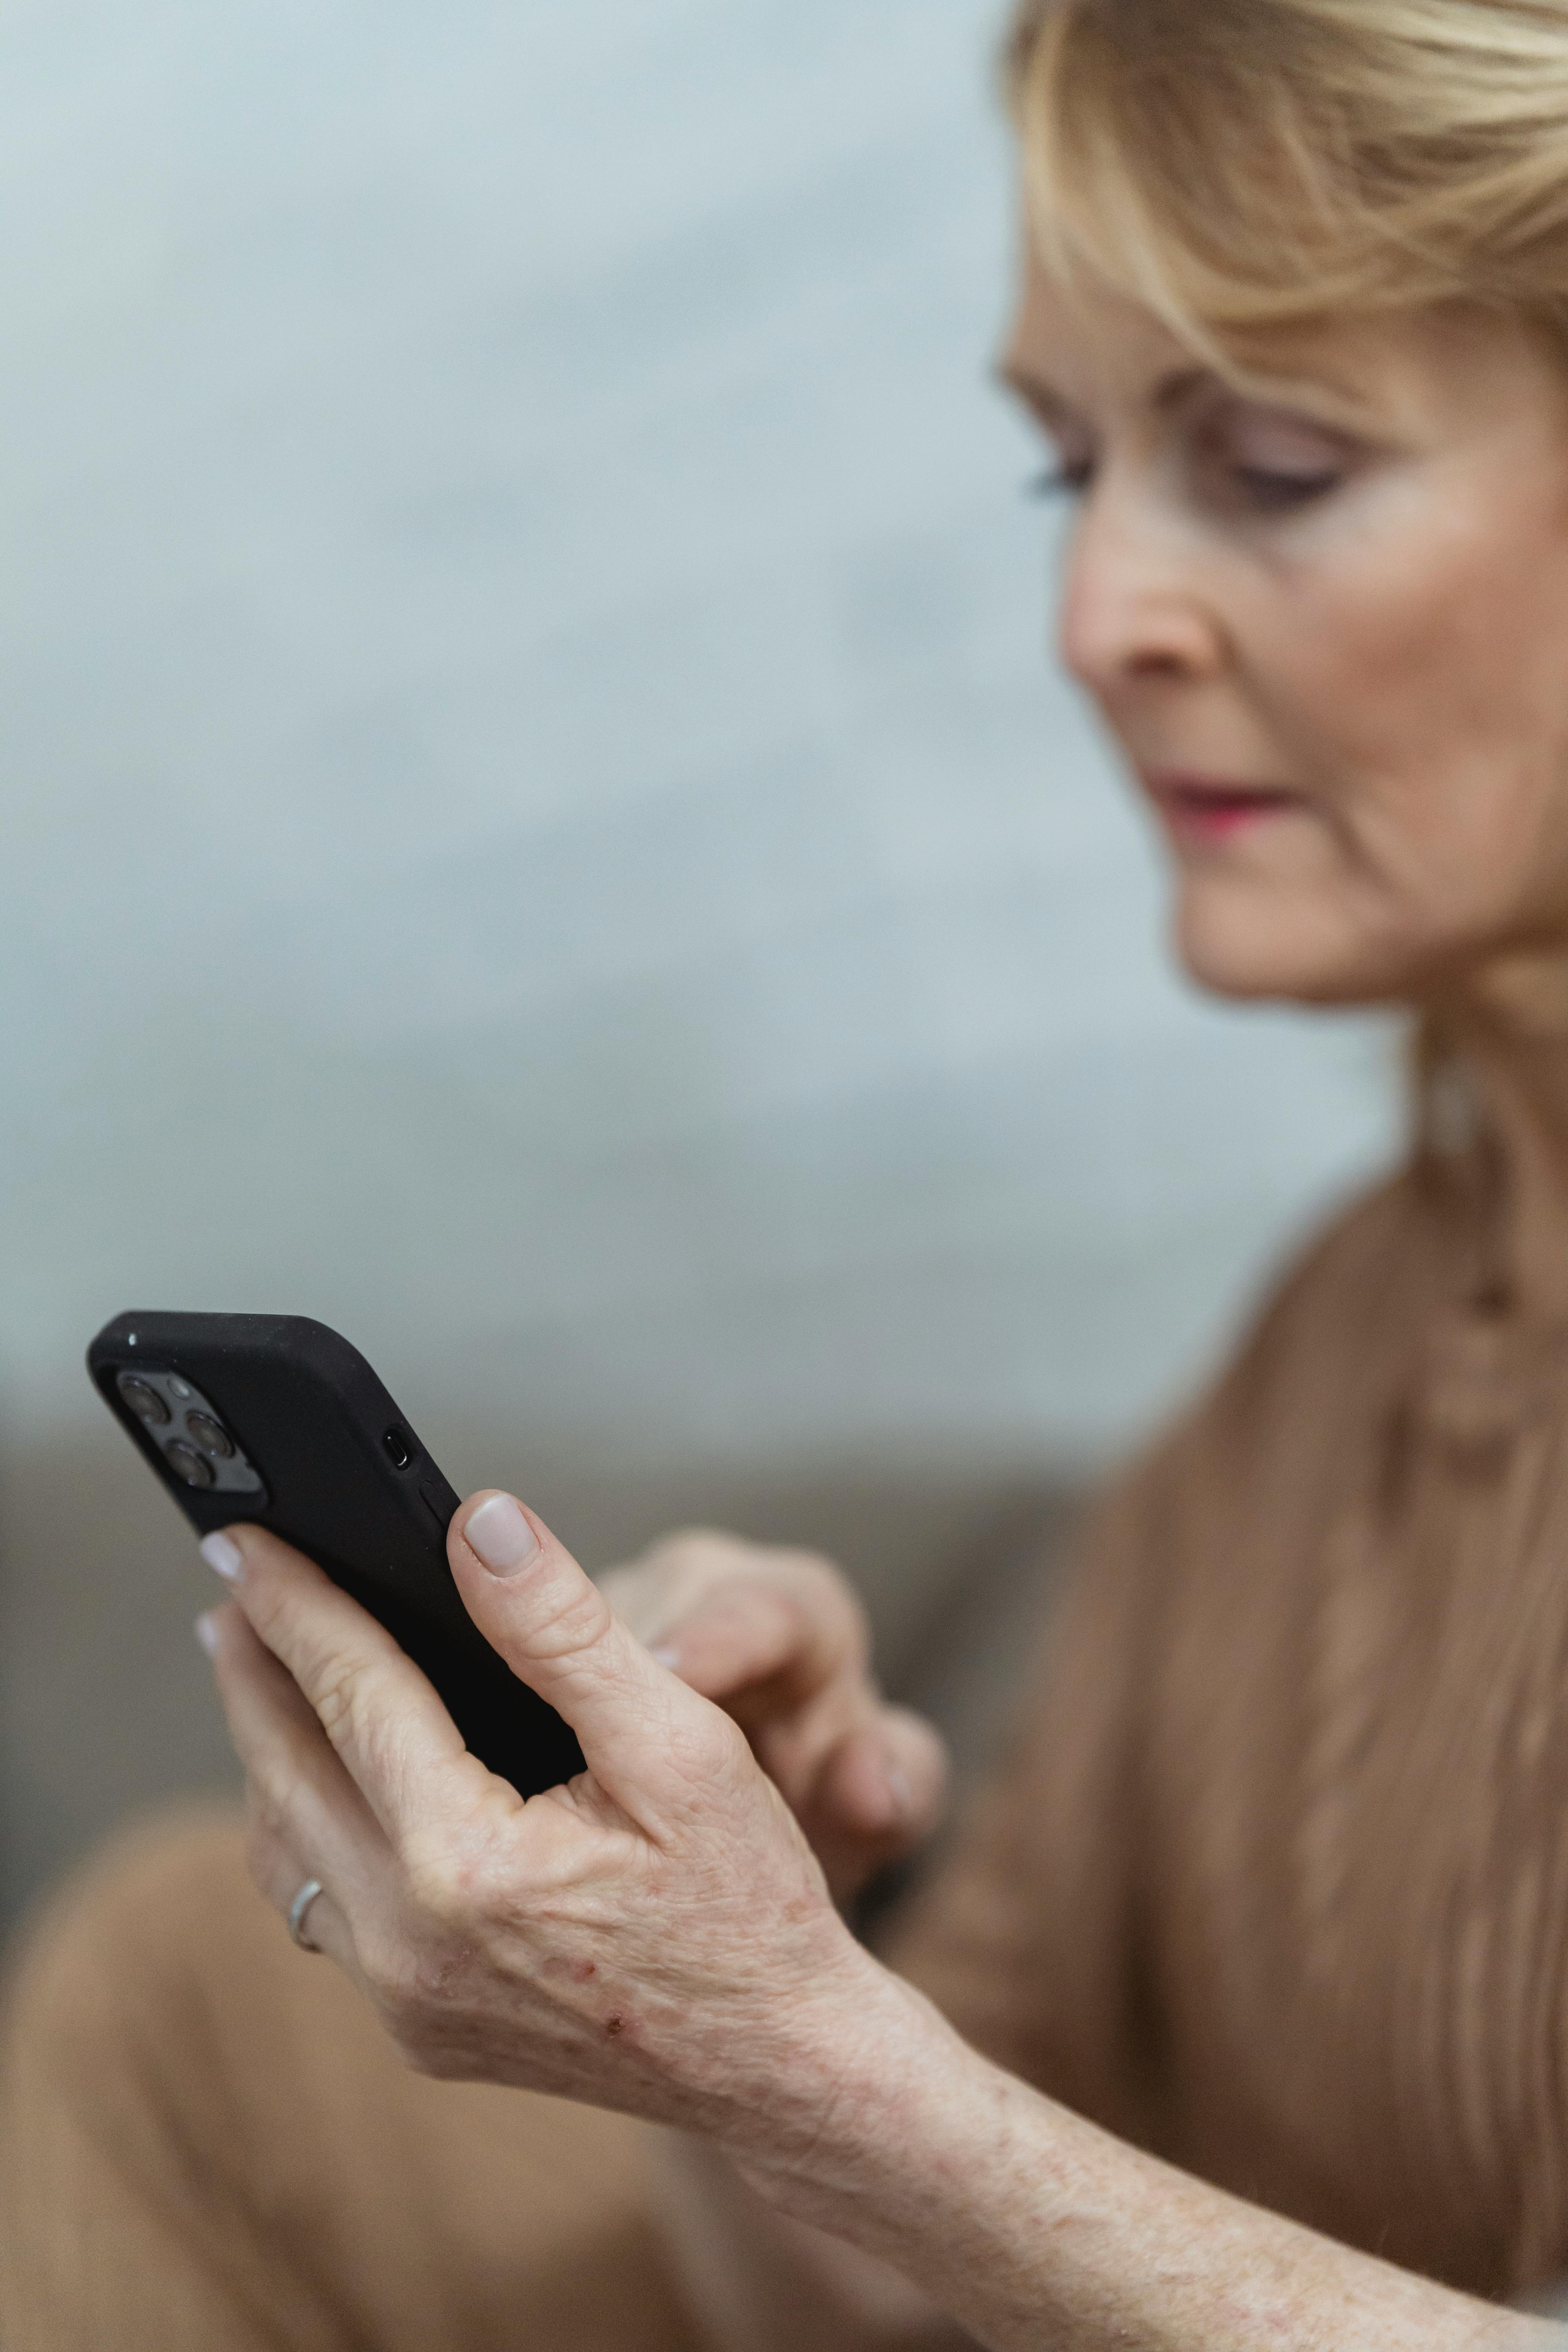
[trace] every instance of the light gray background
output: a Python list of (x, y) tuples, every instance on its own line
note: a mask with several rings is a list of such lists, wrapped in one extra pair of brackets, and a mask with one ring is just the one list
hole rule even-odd
[(1366, 1025), (1203, 1007), (1168, 971), (1152, 850), (1045, 646), (1052, 525), (1017, 494), (1037, 456), (987, 382), (1013, 245), (1006, 152), (985, 79), (996, 12), (989, 0), (43, 0), (7, 10), (0, 43), (0, 426), (4, 505), (0, 1399), (12, 1507), (11, 1721), (26, 1753), (85, 1688), (37, 1680), (95, 1625), (118, 1510), (146, 1510), (79, 1370), (89, 1332), (122, 1305), (293, 1308), (345, 1328), (468, 1479), (497, 1475), (726, 1496), (748, 1477), (954, 1462), (980, 1486), (1123, 1444), (1204, 1362), (1282, 1241), (1391, 1146), (1390, 1042)]

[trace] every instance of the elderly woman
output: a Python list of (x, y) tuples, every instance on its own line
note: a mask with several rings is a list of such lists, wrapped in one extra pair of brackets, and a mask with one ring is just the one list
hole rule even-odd
[(1289, 1275), (1220, 1385), (1109, 1496), (1011, 1760), (883, 1962), (853, 1939), (832, 1899), (930, 1823), (941, 1771), (931, 1736), (878, 1704), (845, 1588), (822, 1566), (710, 1539), (674, 1543), (596, 1590), (537, 1517), (500, 1493), (470, 1499), (450, 1531), (452, 1573), (488, 1640), (579, 1732), (587, 1771), (526, 1805), (466, 1753), (436, 1696), (385, 1635), (303, 1559), (244, 1527), (206, 1547), (233, 1595), (203, 1626), (250, 1789), (249, 1870), (277, 1913), (316, 1880), (298, 1952), (246, 1887), (226, 1823), (165, 1832), (105, 1864), (37, 1935), (12, 2008), (5, 2193), (8, 2340), (21, 2352), (436, 2347), (1141, 2347), (1525, 2346), (1542, 2324), (1503, 2306), (1568, 2265), (1568, 0), (1028, 0), (1009, 47), (1030, 236), (1006, 376), (1055, 448), (1052, 485), (1077, 502), (1061, 638), (1169, 840), (1180, 956), (1201, 984), (1233, 998), (1410, 1005), (1420, 1033), (1417, 1130), (1408, 1168), (1348, 1214)]

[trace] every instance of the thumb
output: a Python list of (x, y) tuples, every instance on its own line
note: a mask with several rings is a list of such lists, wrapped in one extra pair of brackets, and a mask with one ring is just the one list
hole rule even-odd
[(521, 1681), (555, 1708), (574, 1731), (595, 1780), (636, 1819), (689, 1795), (694, 1780), (708, 1781), (721, 1764), (717, 1747), (735, 1738), (727, 1717), (659, 1665), (615, 1614), (601, 1592), (539, 1517), (503, 1491), (482, 1490), (458, 1508), (447, 1534), (448, 1559), (463, 1602), (481, 1633)]

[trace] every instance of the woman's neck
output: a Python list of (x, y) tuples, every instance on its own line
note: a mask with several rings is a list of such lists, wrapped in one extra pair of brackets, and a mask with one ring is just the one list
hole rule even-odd
[(1568, 955), (1510, 958), (1489, 966), (1464, 992), (1434, 1008), (1439, 1029), (1475, 1091), (1484, 1125), (1495, 1139), (1501, 1172), (1502, 1272), (1514, 1302), (1531, 1317), (1568, 1321)]

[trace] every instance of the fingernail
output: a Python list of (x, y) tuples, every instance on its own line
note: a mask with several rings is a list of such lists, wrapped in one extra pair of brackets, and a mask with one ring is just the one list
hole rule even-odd
[(194, 1630), (197, 1642), (210, 1658), (216, 1658), (219, 1638), (216, 1617), (211, 1613), (204, 1613), (195, 1619)]
[(469, 1546), (487, 1569), (500, 1578), (516, 1574), (539, 1549), (538, 1540), (520, 1505), (510, 1496), (495, 1495), (479, 1507), (468, 1518), (463, 1532)]
[(204, 1538), (199, 1546), (200, 1554), (208, 1566), (228, 1583), (238, 1583), (243, 1569), (243, 1559), (238, 1548), (228, 1536), (221, 1532), (213, 1532)]
[(679, 1643), (668, 1643), (652, 1648), (650, 1654), (655, 1662), (662, 1667), (673, 1672), (679, 1669), (681, 1653)]
[(900, 1819), (907, 1818), (913, 1810), (912, 1789), (907, 1774), (901, 1766), (889, 1761), (884, 1768), (884, 1776), (889, 1800), (895, 1817)]

